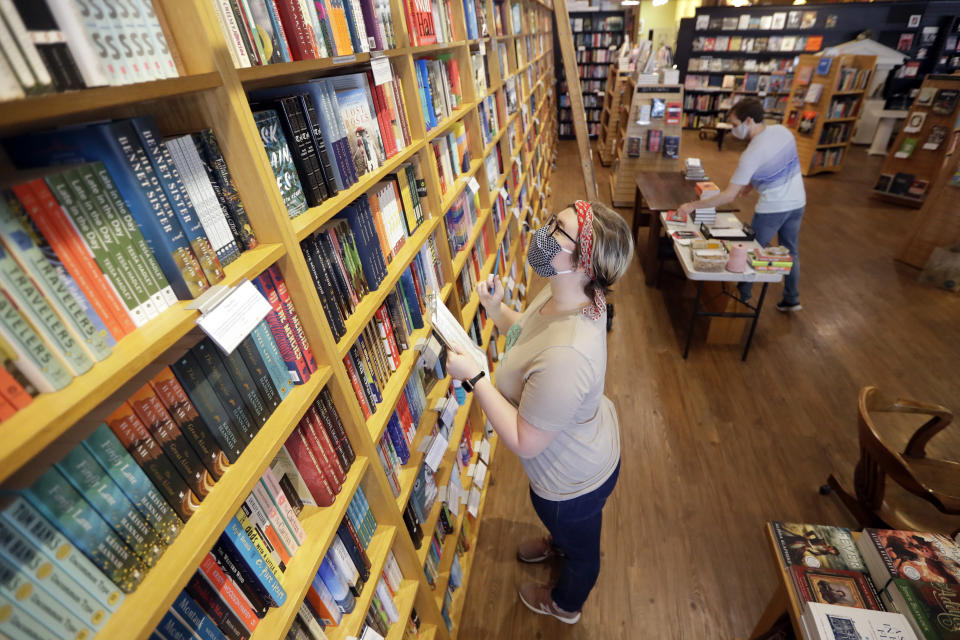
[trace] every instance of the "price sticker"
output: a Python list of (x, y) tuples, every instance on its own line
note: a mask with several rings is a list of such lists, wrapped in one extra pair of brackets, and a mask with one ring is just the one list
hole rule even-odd
[(391, 70), (389, 60), (385, 57), (379, 57), (371, 60), (371, 69), (375, 85), (377, 86), (385, 84), (392, 80)]

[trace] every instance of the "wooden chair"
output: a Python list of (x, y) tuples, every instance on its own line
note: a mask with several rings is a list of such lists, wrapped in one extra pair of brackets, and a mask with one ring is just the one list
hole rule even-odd
[[(833, 474), (828, 477), (828, 484), (838, 495), (862, 526), (927, 531), (956, 535), (960, 530), (960, 462), (926, 457), (926, 447), (930, 440), (950, 424), (954, 415), (943, 406), (893, 397), (872, 386), (866, 386), (859, 393), (859, 410), (858, 431), (861, 455), (854, 474), (854, 496), (847, 492)], [(889, 444), (874, 421), (874, 416), (880, 413), (914, 414), (931, 417), (915, 430), (901, 453)], [(939, 515), (921, 503), (915, 514), (904, 508), (909, 500), (903, 500), (904, 504), (893, 504), (885, 498), (887, 476), (904, 490), (935, 507)]]

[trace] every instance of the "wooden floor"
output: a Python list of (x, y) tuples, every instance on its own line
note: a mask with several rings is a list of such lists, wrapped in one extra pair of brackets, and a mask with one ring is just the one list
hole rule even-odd
[[(785, 316), (774, 309), (781, 286), (772, 287), (746, 364), (739, 361), (739, 347), (706, 345), (699, 333), (687, 362), (680, 358), (691, 292), (677, 293), (683, 282), (667, 277), (662, 291), (645, 286), (638, 261), (616, 289), (614, 330), (609, 335), (606, 392), (619, 410), (623, 446), (622, 477), (605, 510), (602, 571), (579, 624), (571, 626), (529, 612), (516, 597), (515, 586), (524, 580), (549, 580), (549, 567), (520, 565), (514, 557), (516, 541), (542, 532), (529, 501), (526, 477), (515, 455), (501, 449), (492, 468), (495, 483), (487, 502), (459, 640), (551, 638), (656, 640), (746, 638), (774, 588), (774, 565), (761, 533), (764, 521), (778, 520), (855, 525), (836, 498), (816, 492), (830, 472), (840, 470), (848, 477), (857, 458), (856, 399), (860, 386), (872, 384), (960, 409), (960, 296), (917, 284), (918, 272), (892, 259), (916, 212), (875, 202), (866, 197), (883, 160), (855, 147), (843, 173), (806, 179), (808, 205), (801, 234), (801, 313)], [(698, 141), (694, 132), (684, 132), (682, 155), (701, 157), (711, 178), (725, 186), (744, 144), (734, 141), (718, 153), (715, 143)], [(553, 183), (553, 202), (563, 205), (582, 195), (575, 141), (562, 141)], [(934, 452), (960, 457), (960, 428), (935, 440)], [(602, 200), (609, 202), (608, 171), (596, 164)]]

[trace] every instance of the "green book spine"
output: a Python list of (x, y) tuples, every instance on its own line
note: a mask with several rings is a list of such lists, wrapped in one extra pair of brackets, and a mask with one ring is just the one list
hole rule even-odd
[(119, 487), (100, 466), (89, 452), (83, 446), (77, 446), (55, 466), (78, 492), (89, 502), (118, 535), (142, 560), (147, 567), (153, 566), (162, 554), (165, 547), (156, 533), (125, 496)]
[(102, 627), (108, 616), (106, 608), (62, 568), (48, 558), (38, 547), (17, 531), (15, 527), (0, 519), (0, 554), (26, 574), (39, 583), (55, 598), (64, 604), (69, 610), (86, 624), (95, 629)]
[(70, 327), (93, 360), (100, 361), (110, 354), (111, 350), (109, 346), (72, 295), (63, 284), (56, 271), (46, 259), (39, 248), (8, 207), (6, 201), (0, 198), (0, 236), (3, 244), (33, 281), (36, 287), (42, 291), (66, 324)]
[(104, 184), (101, 180), (97, 171), (97, 167), (92, 164), (86, 164), (76, 169), (80, 182), (79, 186), (85, 189), (94, 202), (99, 219), (105, 224), (100, 230), (104, 235), (108, 234), (124, 254), (117, 259), (124, 259), (133, 270), (127, 277), (142, 284), (151, 305), (157, 314), (169, 306), (160, 294), (160, 284), (148, 268), (144, 256), (124, 228), (119, 214), (108, 195)]
[(254, 419), (258, 427), (262, 427), (272, 413), (273, 409), (269, 407), (260, 391), (259, 386), (248, 369), (238, 347), (228, 355), (224, 355), (220, 350), (215, 352), (226, 369), (245, 402), (248, 412)]
[(122, 490), (126, 496), (155, 531), (164, 544), (170, 544), (176, 537), (182, 528), (182, 522), (175, 512), (146, 474), (105, 423), (101, 424), (82, 444), (98, 463)]
[(216, 352), (217, 347), (209, 338), (205, 338), (191, 350), (214, 391), (220, 399), (224, 407), (229, 413), (245, 446), (251, 442), (258, 429), (247, 409), (241, 394), (233, 382)]
[(0, 247), (0, 288), (18, 307), (37, 333), (41, 335), (67, 365), (73, 375), (79, 375), (87, 371), (93, 366), (93, 362), (87, 355), (79, 343), (31, 280), (6, 250)]
[[(101, 254), (109, 257), (119, 272), (115, 278), (123, 278), (134, 295), (140, 309), (144, 312), (148, 320), (158, 316), (161, 310), (155, 306), (150, 288), (150, 283), (144, 280), (143, 275), (130, 258), (130, 241), (125, 235), (112, 227), (107, 215), (111, 208), (102, 189), (95, 193), (85, 178), (94, 174), (90, 171), (78, 166), (63, 173), (80, 207), (75, 223), (92, 248), (94, 234), (99, 242)], [(94, 254), (99, 264), (100, 254)]]
[(51, 468), (23, 493), (33, 506), (54, 523), (118, 586), (126, 593), (132, 592), (144, 577), (146, 569), (130, 548), (112, 531), (110, 527), (55, 468)]
[(22, 497), (16, 497), (0, 516), (19, 531), (27, 540), (43, 551), (46, 556), (82, 585), (102, 604), (111, 612), (116, 611), (124, 600), (124, 593), (96, 566), (62, 533)]
[(45, 628), (34, 618), (16, 606), (12, 600), (0, 596), (0, 611), (4, 611), (4, 615), (0, 621), (0, 632), (7, 637), (18, 640), (61, 640), (57, 636)]
[(137, 252), (142, 256), (153, 278), (160, 286), (160, 296), (165, 302), (167, 307), (177, 302), (177, 297), (162, 270), (126, 204), (102, 162), (96, 162), (91, 164), (104, 188), (106, 194), (119, 216), (125, 232), (132, 240)]
[(26, 378), (41, 392), (52, 392), (66, 387), (72, 380), (72, 376), (66, 367), (50, 349), (23, 316), (5, 296), (0, 295), (0, 335), (16, 353), (15, 365)]
[(94, 631), (79, 618), (68, 610), (52, 596), (13, 564), (0, 556), (0, 594), (16, 603), (17, 607), (41, 621), (42, 625), (61, 638), (80, 640), (92, 638)]

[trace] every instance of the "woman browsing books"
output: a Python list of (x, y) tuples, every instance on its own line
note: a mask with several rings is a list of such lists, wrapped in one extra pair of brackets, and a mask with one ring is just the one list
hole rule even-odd
[(447, 369), (451, 376), (464, 381), (464, 388), (472, 391), (504, 444), (520, 457), (530, 481), (530, 495), (535, 509), (550, 535), (520, 543), (517, 559), (531, 563), (562, 557), (563, 569), (555, 587), (526, 582), (519, 587), (520, 598), (529, 609), (572, 624), (579, 620), (581, 608), (599, 575), (602, 510), (618, 479), (620, 456), (619, 426), (615, 407), (603, 393), (606, 364), (606, 308), (604, 296), (626, 270), (634, 248), (629, 229), (620, 215), (600, 203), (578, 202), (554, 215), (534, 235), (526, 258), (534, 271), (549, 282), (523, 313), (517, 313), (502, 303), (503, 285), (493, 277), (477, 286), (480, 301), (499, 329), (506, 334), (506, 348), (497, 371), (496, 387), (485, 377), (471, 357), (458, 353), (448, 353)]

